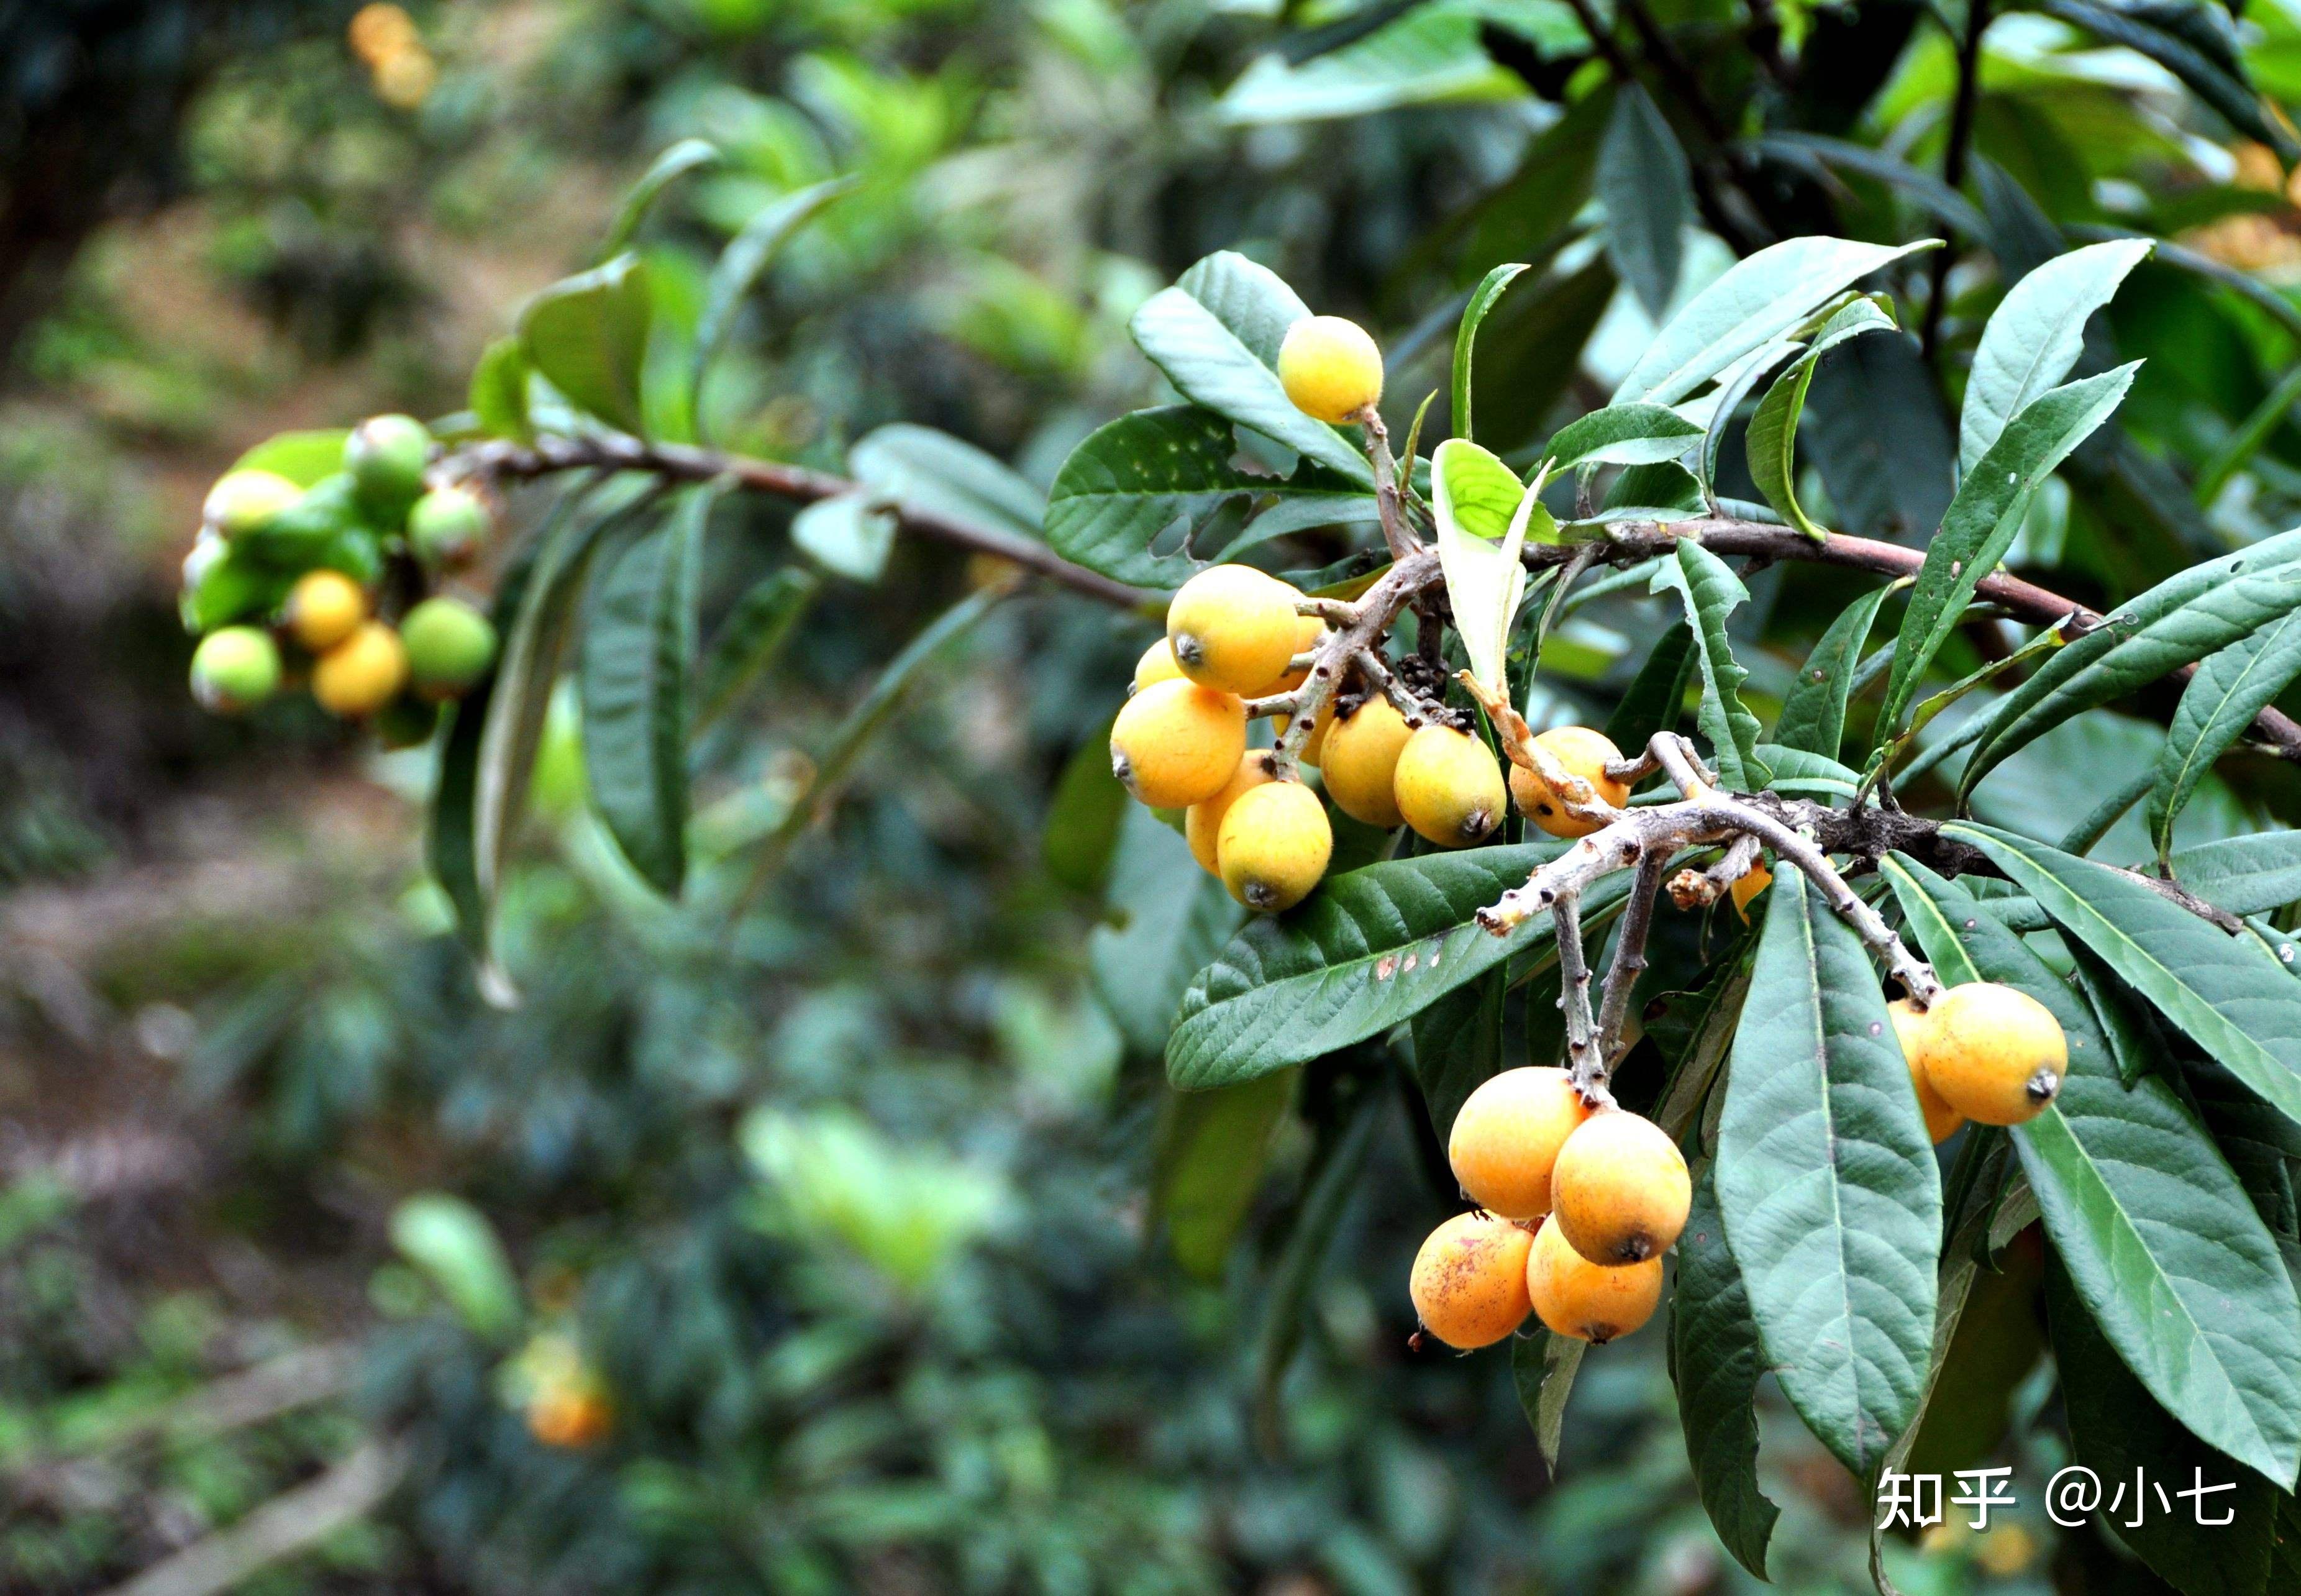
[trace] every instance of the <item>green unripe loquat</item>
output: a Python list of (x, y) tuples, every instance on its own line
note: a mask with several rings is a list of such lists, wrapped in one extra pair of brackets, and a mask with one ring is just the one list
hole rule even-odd
[(206, 497), (203, 509), (204, 523), (227, 539), (238, 539), (265, 525), (272, 517), (302, 497), (303, 489), (285, 476), (267, 470), (247, 469), (230, 472), (217, 480)]
[(450, 484), (424, 492), (409, 510), (406, 526), (407, 543), (418, 560), (429, 568), (453, 567), (467, 562), (483, 541), (489, 522), (486, 508), (478, 497), (464, 488)]
[(498, 640), (493, 623), (469, 605), (453, 597), (435, 597), (416, 605), (401, 621), (400, 635), (406, 652), (410, 683), (420, 697), (434, 702), (462, 696), (478, 682), (494, 661)]
[(1468, 732), (1434, 723), (1414, 732), (1398, 755), (1393, 782), (1396, 806), (1407, 824), (1428, 840), (1445, 848), (1473, 845), (1491, 834), (1501, 820), (1506, 800), (1504, 781), (1499, 764), (1483, 741)]
[(430, 434), (421, 422), (401, 414), (368, 417), (351, 430), (345, 444), (343, 464), (356, 484), (359, 498), (372, 510), (395, 518), (404, 514), (421, 494), (431, 443)]
[(370, 620), (316, 661), (311, 675), (311, 690), (322, 707), (339, 718), (357, 718), (378, 712), (397, 697), (407, 681), (407, 655), (399, 635), (384, 623)]
[(1332, 855), (1332, 828), (1317, 793), (1297, 780), (1275, 780), (1252, 786), (1232, 801), (1219, 826), (1217, 849), (1221, 878), (1233, 897), (1250, 908), (1261, 913), (1281, 913), (1297, 904), (1318, 885)]
[(1328, 728), (1317, 762), (1329, 796), (1344, 814), (1365, 824), (1390, 830), (1404, 823), (1394, 791), (1394, 775), (1401, 754), (1414, 733), (1389, 699), (1376, 693)]
[(1290, 585), (1250, 566), (1223, 564), (1201, 572), (1177, 591), (1167, 611), (1167, 639), (1181, 672), (1199, 684), (1244, 697), (1263, 693), (1287, 673), (1301, 629), (1294, 606), (1301, 596)]
[(298, 579), (289, 596), (283, 614), (289, 629), (298, 643), (314, 654), (323, 653), (346, 639), (369, 615), (366, 593), (348, 577), (334, 570), (315, 570)]
[(1384, 378), (1382, 356), (1373, 338), (1358, 324), (1339, 316), (1312, 316), (1295, 322), (1284, 335), (1276, 368), (1288, 399), (1305, 414), (1331, 423), (1349, 422), (1381, 397)]
[(228, 626), (208, 634), (197, 648), (191, 663), (190, 680), (195, 698), (206, 709), (218, 714), (238, 714), (266, 700), (277, 690), (281, 677), (281, 662), (277, 646), (268, 633), (251, 626)]
[(1127, 700), (1114, 723), (1110, 740), (1113, 773), (1138, 799), (1155, 808), (1181, 808), (1215, 796), (1232, 780), (1245, 749), (1245, 714), (1237, 697), (1179, 678), (1142, 689)]

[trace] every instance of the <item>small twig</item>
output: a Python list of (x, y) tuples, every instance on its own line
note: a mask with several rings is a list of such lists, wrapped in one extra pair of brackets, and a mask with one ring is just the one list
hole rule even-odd
[(1390, 449), (1386, 429), (1375, 405), (1368, 403), (1356, 417), (1365, 430), (1367, 450), (1375, 477), (1376, 508), (1385, 542), (1394, 561), (1403, 561), (1420, 549), (1420, 543), (1404, 525), (1396, 466)]
[(1604, 983), (1597, 1024), (1598, 1039), (1608, 1075), (1627, 1049), (1622, 1038), (1628, 1006), (1638, 977), (1647, 968), (1646, 944), (1663, 871), (1667, 868), (1669, 856), (1658, 850), (1647, 852), (1639, 861)]
[[(1979, 53), (1982, 38), (1991, 21), (1989, 0), (1969, 0), (1968, 24), (1958, 47), (1956, 84), (1942, 171), (1942, 181), (1953, 191), (1962, 188), (1972, 138), (1979, 88)], [(1947, 280), (1956, 250), (1953, 239), (1933, 253), (1929, 266), (1929, 292), (1919, 332), (1921, 355), (1930, 362), (1936, 352), (1945, 306)]]
[(1611, 1104), (1603, 1055), (1598, 1046), (1590, 1003), (1591, 975), (1582, 940), (1578, 891), (1569, 891), (1558, 896), (1552, 907), (1561, 982), (1560, 1006), (1564, 1016), (1570, 1078), (1586, 1103), (1594, 1107)]
[(1435, 707), (1418, 695), (1390, 668), (1377, 651), (1368, 648), (1359, 650), (1353, 656), (1353, 662), (1360, 674), (1396, 708), (1410, 728), (1418, 728), (1434, 716)]

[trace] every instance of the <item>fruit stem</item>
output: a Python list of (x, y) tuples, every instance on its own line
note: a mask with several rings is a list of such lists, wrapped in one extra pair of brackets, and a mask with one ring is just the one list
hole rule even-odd
[(1438, 577), (1439, 564), (1435, 552), (1417, 547), (1402, 557), (1353, 605), (1343, 606), (1341, 620), (1329, 614), (1330, 626), (1309, 655), (1309, 677), (1293, 695), (1292, 716), (1276, 740), (1275, 773), (1283, 779), (1292, 776), (1312, 730), (1361, 654), (1378, 655), (1381, 641), (1400, 612), (1413, 597)]
[(1638, 976), (1647, 968), (1646, 945), (1662, 873), (1669, 863), (1669, 853), (1651, 848), (1641, 856), (1604, 983), (1597, 1023), (1598, 1038), (1603, 1063), (1601, 1082), (1610, 1078), (1611, 1069), (1627, 1049), (1621, 1040), (1628, 1006)]
[(1579, 916), (1579, 893), (1577, 889), (1560, 894), (1552, 906), (1561, 981), (1560, 1006), (1564, 1015), (1569, 1077), (1586, 1103), (1593, 1107), (1612, 1106), (1612, 1099), (1607, 1082), (1608, 1072), (1597, 1040), (1590, 1003), (1591, 973), (1586, 957)]
[(1387, 430), (1375, 405), (1368, 403), (1356, 417), (1364, 429), (1367, 452), (1375, 475), (1376, 507), (1384, 536), (1394, 561), (1402, 563), (1422, 548), (1418, 539), (1405, 527), (1395, 462), (1390, 449)]

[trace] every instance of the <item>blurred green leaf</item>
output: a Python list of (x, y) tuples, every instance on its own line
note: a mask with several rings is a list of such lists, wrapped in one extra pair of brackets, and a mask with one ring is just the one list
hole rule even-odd
[(1295, 1076), (1280, 1071), (1235, 1086), (1201, 1093), (1169, 1092), (1165, 1099), (1151, 1179), (1152, 1201), (1177, 1263), (1188, 1273), (1203, 1279), (1219, 1279), (1260, 1185), (1271, 1139), (1293, 1097)]
[(1644, 89), (1633, 82), (1619, 88), (1597, 159), (1594, 184), (1607, 214), (1606, 247), (1617, 272), (1658, 321), (1674, 299), (1684, 255), (1684, 233), (1695, 213), (1688, 163), (1670, 126)]
[(565, 280), (542, 291), (529, 302), (519, 316), (519, 337), (531, 366), (575, 406), (630, 433), (641, 430), (640, 381), (653, 309), (643, 261), (628, 253), (590, 271)]
[(432, 1191), (407, 1198), (393, 1211), (389, 1227), (393, 1247), (432, 1283), (470, 1331), (488, 1341), (503, 1341), (516, 1330), (523, 1315), (519, 1287), (499, 1239), (484, 1216), (463, 1198)]
[(652, 205), (673, 183), (690, 171), (719, 163), (724, 159), (719, 150), (707, 140), (691, 138), (679, 140), (660, 154), (626, 195), (607, 232), (595, 258), (602, 263), (618, 255), (631, 244)]

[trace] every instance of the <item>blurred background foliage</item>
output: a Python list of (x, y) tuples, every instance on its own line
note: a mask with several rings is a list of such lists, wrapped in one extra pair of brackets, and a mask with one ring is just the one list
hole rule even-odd
[[(195, 1546), (255, 1589), (1684, 1592), (1749, 1588), (1695, 1506), (1656, 1332), (1591, 1359), (1551, 1478), (1502, 1359), (1410, 1349), (1406, 1262), (1453, 1192), (1387, 1052), (1325, 1061), (1212, 1121), (1167, 1096), (1158, 1064), (1175, 949), (1220, 936), (1176, 837), (1131, 819), (1113, 856), (1040, 835), (1074, 749), (1089, 748), (1150, 627), (1044, 592), (1003, 606), (939, 657), (745, 915), (669, 908), (639, 889), (583, 804), (572, 714), (556, 718), (502, 933), (524, 1006), (486, 1007), (418, 858), (420, 756), (374, 756), (291, 708), (237, 727), (192, 709), (170, 593), (207, 482), (246, 446), (284, 427), (461, 405), (464, 372), (525, 296), (582, 261), (650, 155), (699, 136), (727, 157), (683, 182), (641, 234), (664, 322), (692, 328), (713, 255), (767, 200), (837, 173), (859, 185), (792, 246), (746, 314), (699, 417), (724, 447), (833, 467), (874, 427), (922, 422), (981, 445), (1040, 486), (1091, 426), (1159, 391), (1124, 330), (1136, 304), (1207, 250), (1240, 247), (1384, 335), (1400, 403), (1435, 384), (1462, 290), (1498, 260), (1535, 263), (1480, 361), (1481, 422), (1528, 444), (1611, 389), (1667, 305), (1777, 234), (1953, 238), (1909, 285), (1925, 340), (1865, 339), (1820, 368), (1808, 504), (1847, 531), (1914, 537), (1946, 502), (1956, 361), (2019, 261), (2107, 227), (2176, 238), (2191, 255), (2138, 272), (2098, 338), (2148, 364), (2121, 418), (2032, 521), (2014, 562), (2096, 603), (2296, 518), (2301, 236), (2282, 113), (2101, 38), (2101, 5), (1976, 15), (1885, 0), (1669, 0), (1604, 31), (1638, 63), (1691, 165), (1595, 173), (1608, 76), (1569, 4), (1186, 0), (446, 0), (406, 12), (315, 1), (71, 0), (0, 14), (0, 1590), (95, 1591)], [(782, 823), (874, 669), (985, 571), (906, 544), (873, 580), (824, 579), (810, 625), (699, 748), (699, 855), (735, 864)], [(1888, 1550), (1912, 1593), (2156, 1588), (2093, 1536), (2054, 1538), (2034, 1496), (2010, 1520)], [(1866, 1589), (1866, 1503), (1810, 1441), (1766, 1415), (1777, 1582), (1797, 1592)], [(2014, 1266), (1998, 1312), (2005, 1348), (1943, 1456), (2012, 1461), (2034, 1488), (2058, 1457), (2031, 1279)], [(2050, 835), (2155, 750), (2155, 727), (2095, 715), (2040, 745), (1991, 790)], [(2301, 97), (2301, 13), (2136, 5), (2133, 37), (2201, 22), (2272, 100)], [(1812, 569), (1767, 577), (1743, 620), (1771, 692), (1847, 590)], [(1544, 656), (1562, 707), (1596, 715), (1620, 692), (1630, 623), (1594, 606)], [(792, 558), (788, 512), (761, 506), (715, 545), (716, 605)], [(2190, 840), (2293, 807), (2284, 773), (2255, 761), (2189, 811)], [(1600, 224), (1628, 181), (1685, 210), (1667, 271)], [(1191, 1149), (1264, 1178), (1191, 1185)]]

